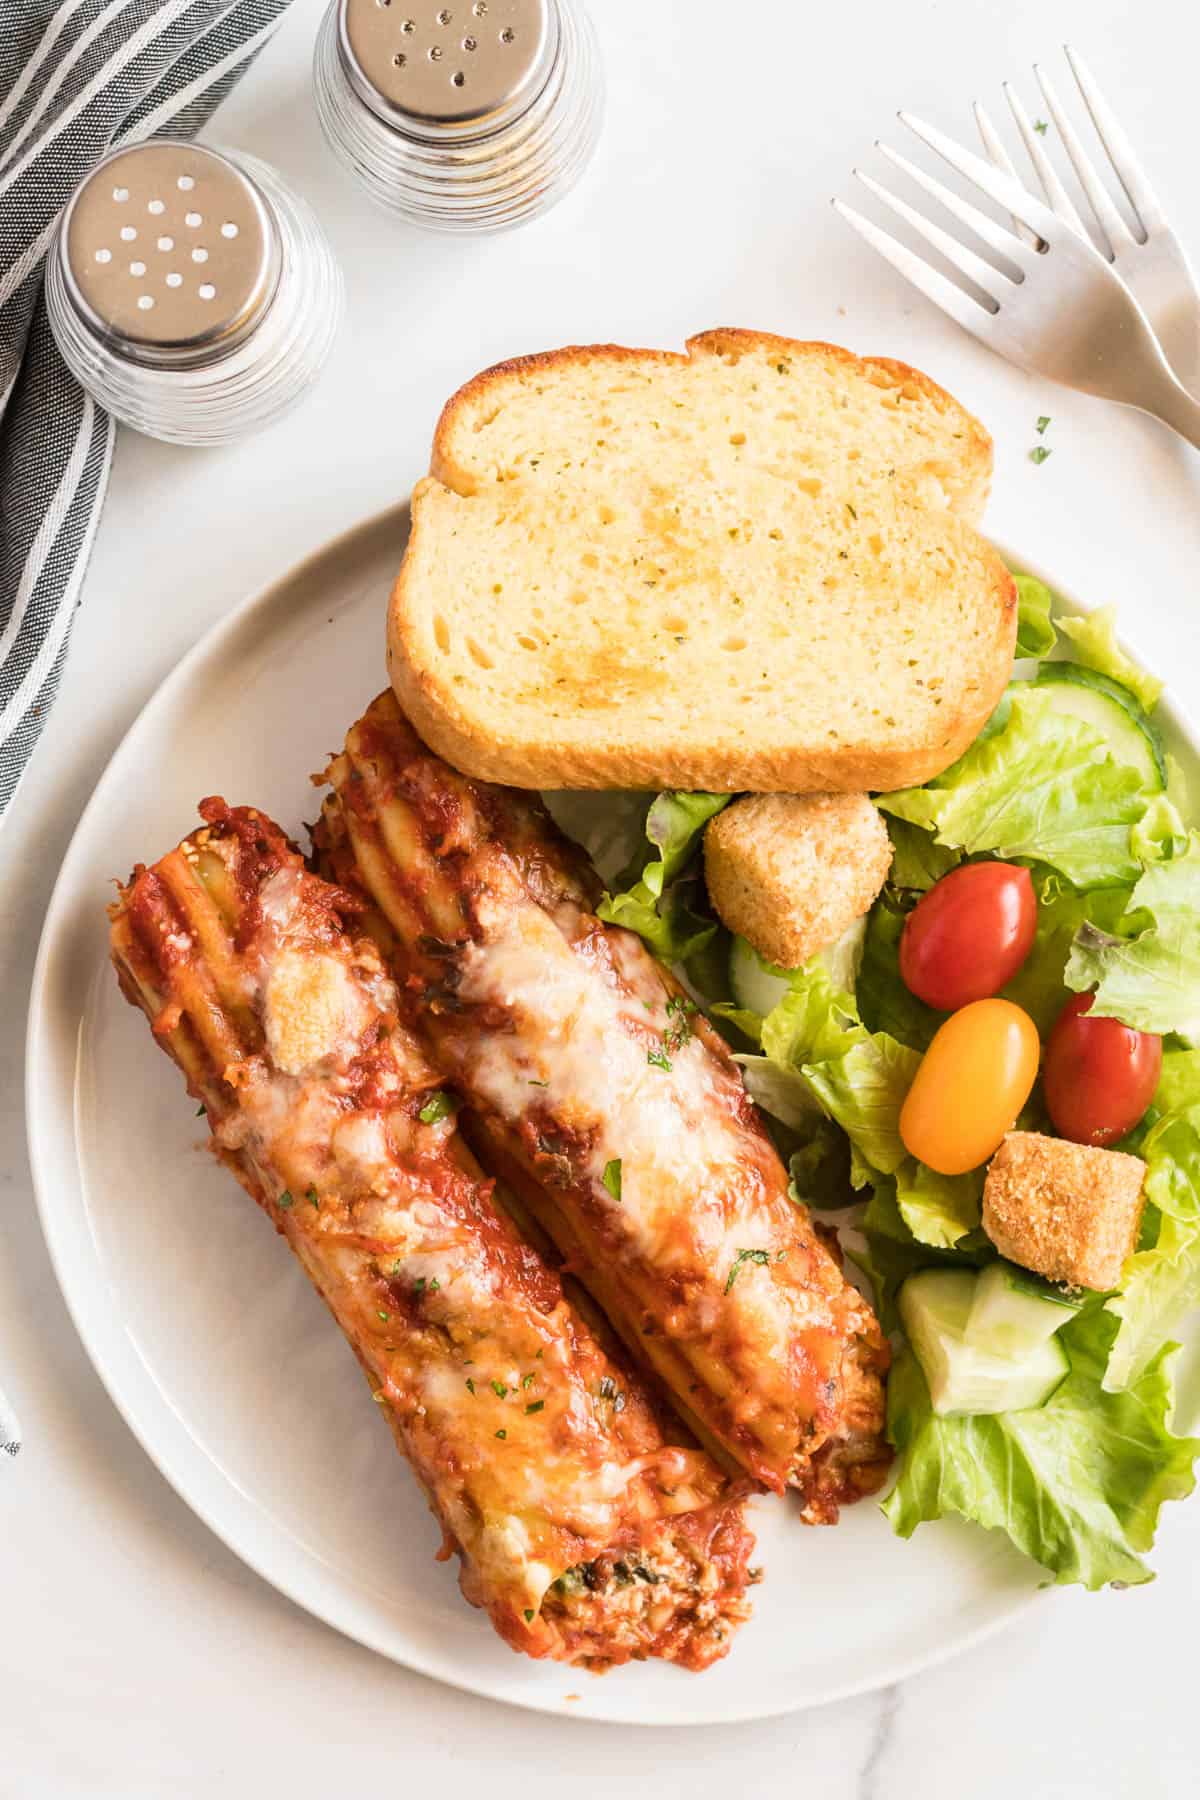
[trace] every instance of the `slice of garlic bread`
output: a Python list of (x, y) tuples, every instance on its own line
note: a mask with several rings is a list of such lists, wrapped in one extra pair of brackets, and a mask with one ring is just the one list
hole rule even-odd
[(1009, 677), (1017, 607), (1011, 577), (974, 526), (986, 498), (992, 450), (984, 429), (943, 390), (905, 366), (757, 333), (718, 330), (690, 340), (687, 356), (607, 347), (569, 349), (500, 366), (472, 380), (446, 406), (435, 437), (433, 475), (414, 492), (412, 537), (390, 604), (390, 675), (403, 706), (429, 744), (470, 775), (528, 786), (864, 791), (922, 782), (954, 761), (983, 725)]

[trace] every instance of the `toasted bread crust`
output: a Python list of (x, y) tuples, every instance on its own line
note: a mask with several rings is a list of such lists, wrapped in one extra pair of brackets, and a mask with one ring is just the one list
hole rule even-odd
[(896, 383), (915, 387), (939, 412), (956, 414), (967, 438), (963, 456), (969, 502), (954, 509), (975, 523), (982, 515), (989, 494), (993, 462), (993, 441), (983, 424), (943, 388), (923, 372), (895, 359), (862, 356), (821, 340), (796, 340), (772, 333), (736, 327), (716, 327), (689, 337), (684, 352), (642, 349), (614, 344), (573, 345), (504, 360), (479, 372), (460, 387), (444, 405), (435, 430), (430, 463), (430, 476), (463, 495), (475, 493), (477, 483), (453, 452), (453, 441), (476, 407), (491, 400), (506, 383), (598, 361), (679, 366), (687, 363), (696, 351), (737, 357), (756, 350), (783, 355), (817, 354), (848, 368), (876, 369)]
[[(924, 782), (944, 769), (966, 750), (999, 700), (1011, 670), (1017, 616), (1016, 585), (998, 556), (972, 529), (988, 491), (992, 445), (982, 426), (928, 376), (887, 358), (860, 358), (836, 345), (808, 344), (761, 332), (721, 329), (689, 338), (686, 354), (609, 345), (574, 346), (502, 362), (472, 378), (445, 405), (435, 433), (431, 476), (414, 490), (409, 547), (394, 587), (389, 611), (388, 671), (400, 702), (425, 740), (458, 768), (477, 777), (514, 786), (621, 788), (685, 787), (758, 792), (875, 792)], [(970, 682), (948, 684), (934, 712), (927, 693), (883, 724), (864, 692), (860, 727), (807, 742), (781, 742), (779, 732), (745, 730), (744, 715), (708, 730), (699, 744), (683, 732), (657, 741), (627, 713), (609, 730), (572, 731), (547, 707), (526, 705), (511, 735), (472, 706), (473, 683), (453, 674), (432, 643), (428, 604), (408, 595), (411, 572), (433, 567), (445, 518), (429, 519), (452, 494), (469, 506), (475, 494), (516, 492), (517, 484), (487, 467), (487, 427), (507, 402), (544, 376), (607, 364), (678, 370), (698, 354), (735, 362), (745, 355), (812, 359), (848, 369), (883, 389), (900, 388), (953, 423), (953, 467), (937, 468), (945, 490), (945, 539), (955, 554), (974, 563)], [(470, 467), (469, 451), (478, 439), (480, 463)]]
[(1119, 1285), (1124, 1264), (1135, 1249), (1144, 1201), (1145, 1161), (1128, 1153), (1015, 1130), (1007, 1135), (988, 1166), (982, 1205), (982, 1227), (1003, 1256), (1054, 1281), (1104, 1292)]
[(703, 845), (706, 886), (716, 914), (731, 931), (743, 937), (769, 962), (787, 969), (798, 968), (869, 910), (887, 878), (894, 851), (881, 814), (864, 794), (747, 794), (714, 818), (705, 831)]

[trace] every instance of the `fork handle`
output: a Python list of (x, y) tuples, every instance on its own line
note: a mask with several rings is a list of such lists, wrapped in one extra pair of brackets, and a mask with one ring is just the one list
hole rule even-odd
[(1163, 422), (1195, 447), (1200, 449), (1200, 404), (1164, 366), (1153, 386), (1153, 391), (1131, 402), (1136, 408)]

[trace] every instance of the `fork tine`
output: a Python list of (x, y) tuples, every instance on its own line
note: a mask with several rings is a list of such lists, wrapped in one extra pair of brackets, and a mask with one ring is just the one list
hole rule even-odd
[(1165, 227), (1165, 219), (1158, 201), (1126, 135), (1113, 114), (1089, 70), (1068, 44), (1064, 49), (1068, 62), (1105, 150), (1143, 230)]
[(931, 176), (923, 169), (880, 141), (876, 147), (886, 158), (1000, 255), (1027, 271), (1036, 266), (1039, 252)]
[(1008, 283), (1009, 279), (973, 251), (884, 187), (866, 172), (855, 167), (853, 174), (878, 199), (904, 220), (954, 266), (980, 289), (994, 305), (998, 304), (994, 288), (998, 282)]
[(857, 233), (903, 276), (965, 329), (987, 341), (987, 327), (994, 315), (912, 251), (842, 201), (835, 199), (832, 203), (835, 210)]
[(1119, 248), (1134, 244), (1132, 236), (1099, 178), (1058, 98), (1052, 83), (1040, 66), (1035, 65), (1035, 73), (1048, 109), (1066, 148), (1073, 167), (1094, 214), (1102, 236), (1106, 241), (1106, 254), (1111, 262)]
[[(1019, 179), (1018, 172), (1005, 146), (986, 111), (980, 102), (974, 102), (973, 110), (982, 143), (989, 159), (993, 165), (1015, 179)], [(1040, 244), (1040, 239), (1018, 220), (1014, 218), (1013, 224), (1019, 238), (1037, 248)]]
[[(903, 124), (961, 174), (979, 188), (998, 205), (1025, 224), (1050, 246), (1062, 241), (1062, 224), (1048, 207), (1029, 192), (1020, 181), (995, 168), (976, 154), (960, 146), (942, 132), (906, 111), (898, 115)], [(1021, 254), (1017, 259), (1023, 261), (1027, 253), (1024, 246), (1006, 232), (1007, 246), (1016, 245)], [(1006, 247), (1004, 254), (1017, 254), (1011, 248)]]
[(1064, 222), (1086, 237), (1086, 228), (1048, 157), (1020, 99), (1007, 81), (1002, 87), (1026, 150), (1033, 165), (1047, 202)]

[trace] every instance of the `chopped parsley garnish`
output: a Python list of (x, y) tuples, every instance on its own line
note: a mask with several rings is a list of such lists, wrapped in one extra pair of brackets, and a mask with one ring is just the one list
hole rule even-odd
[(293, 1196), (289, 1190), (285, 1190), (279, 1197), (277, 1203), (280, 1208), (284, 1210), (290, 1209), (293, 1204)]
[(1043, 445), (1039, 445), (1031, 450), (1029, 454), (1030, 459), (1035, 465), (1039, 465), (1049, 458), (1052, 453), (1051, 449)]
[(728, 1275), (724, 1290), (726, 1295), (730, 1292), (743, 1265), (749, 1263), (765, 1266), (769, 1264), (770, 1259), (769, 1252), (764, 1249), (738, 1249)]
[(507, 1433), (505, 1428), (500, 1428), (494, 1434), (497, 1439), (504, 1440), (506, 1439)]
[(306, 1190), (305, 1197), (314, 1208), (319, 1210), (320, 1206), (320, 1199), (315, 1186), (311, 1185)]
[(1039, 119), (1034, 122), (1034, 130), (1041, 135), (1045, 135), (1048, 130), (1048, 122), (1043, 119)]
[(526, 1415), (536, 1414), (545, 1408), (545, 1400), (540, 1399), (535, 1401), (527, 1403), (525, 1407), (525, 1411)]
[(427, 1291), (431, 1293), (440, 1291), (440, 1282), (436, 1277), (431, 1279), (424, 1277), (417, 1277), (414, 1283), (414, 1294), (419, 1297)]
[(697, 1010), (695, 1002), (685, 995), (676, 995), (668, 1000), (666, 1009), (670, 1023), (663, 1037), (663, 1049), (667, 1052), (678, 1052), (690, 1041), (694, 1034), (690, 1021), (691, 1017)]
[(532, 1385), (536, 1377), (535, 1372), (529, 1372), (521, 1378), (521, 1386), (523, 1390), (528, 1390)]
[(383, 1322), (388, 1322), (390, 1318), (390, 1315), (388, 1311), (381, 1309), (377, 1309), (377, 1317)]
[(670, 1059), (663, 1048), (647, 1052), (647, 1064), (670, 1072), (672, 1065)]
[(493, 1379), (490, 1383), (493, 1392), (501, 1399), (506, 1397), (508, 1390), (507, 1386), (502, 1382), (497, 1379)]
[(475, 1384), (473, 1378), (467, 1377), (465, 1383), (467, 1389), (473, 1396), (475, 1393)]
[(207, 1110), (205, 1105), (201, 1104), (198, 1108), (195, 1116), (198, 1117), (206, 1116), (206, 1112)]
[(525, 1608), (523, 1614), (524, 1618), (527, 1623), (531, 1623), (535, 1616), (535, 1611), (531, 1608)]
[(622, 1197), (622, 1159), (616, 1158), (607, 1162), (602, 1175), (602, 1184), (610, 1195), (615, 1201), (620, 1202)]
[(1045, 431), (1051, 422), (1050, 416), (1043, 415), (1038, 417), (1036, 424), (1036, 429), (1039, 435), (1043, 435)]
[(418, 1116), (422, 1123), (433, 1125), (454, 1114), (457, 1109), (457, 1101), (448, 1093), (443, 1090), (438, 1090), (432, 1094), (421, 1109)]

